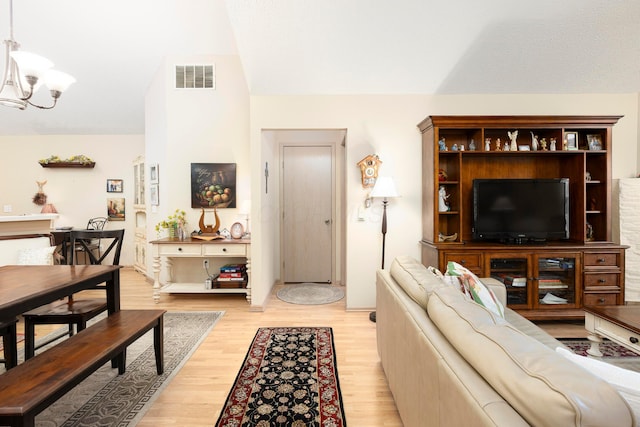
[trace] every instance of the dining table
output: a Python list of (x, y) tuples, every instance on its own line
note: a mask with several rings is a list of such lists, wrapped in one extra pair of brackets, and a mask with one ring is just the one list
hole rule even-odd
[(0, 267), (0, 319), (12, 319), (30, 310), (55, 301), (84, 290), (97, 288), (106, 290), (107, 307), (108, 313), (112, 314), (120, 310), (120, 265), (6, 265)]

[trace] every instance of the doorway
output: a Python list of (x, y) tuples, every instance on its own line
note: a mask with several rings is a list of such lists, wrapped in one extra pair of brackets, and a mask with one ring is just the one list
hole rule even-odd
[(282, 283), (334, 283), (341, 284), (344, 271), (341, 254), (344, 250), (343, 233), (344, 216), (343, 205), (343, 161), (346, 130), (279, 130), (277, 139), (279, 148), (280, 170), (280, 276)]

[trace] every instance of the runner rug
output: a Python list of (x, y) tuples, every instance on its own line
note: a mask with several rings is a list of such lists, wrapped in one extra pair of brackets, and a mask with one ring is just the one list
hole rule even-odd
[(163, 375), (158, 375), (156, 371), (152, 331), (150, 331), (127, 348), (127, 371), (122, 375), (117, 375), (117, 369), (112, 369), (109, 362), (36, 417), (36, 427), (66, 427), (133, 426), (137, 424), (155, 399), (177, 373), (222, 316), (224, 312), (166, 312), (164, 319), (164, 357), (165, 367)]
[(249, 427), (292, 427), (315, 426), (347, 427), (339, 385), (332, 328), (326, 327), (281, 327), (279, 328), (260, 328), (255, 336), (216, 424), (216, 427), (244, 426)]

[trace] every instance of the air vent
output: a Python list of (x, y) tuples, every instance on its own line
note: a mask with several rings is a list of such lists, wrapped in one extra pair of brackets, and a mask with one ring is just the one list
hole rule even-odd
[(175, 70), (175, 88), (180, 89), (215, 89), (215, 65), (176, 65)]

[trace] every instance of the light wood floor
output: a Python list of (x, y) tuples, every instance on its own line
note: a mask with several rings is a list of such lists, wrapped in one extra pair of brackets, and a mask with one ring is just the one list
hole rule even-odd
[(162, 294), (160, 304), (155, 305), (152, 300), (152, 286), (137, 272), (127, 268), (122, 271), (121, 279), (122, 291), (121, 302), (122, 308), (145, 308), (158, 307), (173, 311), (193, 311), (216, 310), (226, 312), (212, 331), (176, 376), (162, 392), (140, 423), (139, 427), (176, 426), (212, 426), (215, 422), (258, 327), (275, 326), (331, 326), (334, 332), (339, 378), (348, 424), (355, 426), (402, 426), (377, 356), (375, 326), (368, 318), (369, 312), (346, 312), (344, 300), (329, 305), (307, 306), (284, 303), (272, 295), (265, 312), (251, 312), (244, 295), (203, 295), (183, 296)]
[[(172, 311), (225, 311), (224, 315), (190, 359), (162, 392), (138, 425), (142, 427), (173, 426), (211, 426), (215, 423), (257, 329), (266, 326), (331, 326), (334, 331), (339, 376), (347, 420), (350, 425), (371, 427), (382, 426), (389, 427), (402, 425), (378, 358), (376, 346), (375, 324), (369, 321), (369, 312), (345, 311), (345, 301), (325, 305), (311, 306), (289, 304), (281, 301), (273, 293), (264, 312), (251, 312), (244, 295), (162, 295), (160, 303), (154, 304), (152, 298), (152, 285), (140, 274), (129, 268), (123, 268), (121, 276), (121, 308), (162, 308)], [(581, 322), (563, 323), (547, 322), (540, 326), (556, 337), (586, 337), (586, 332)], [(38, 326), (36, 332), (40, 337), (51, 331), (51, 326)]]

